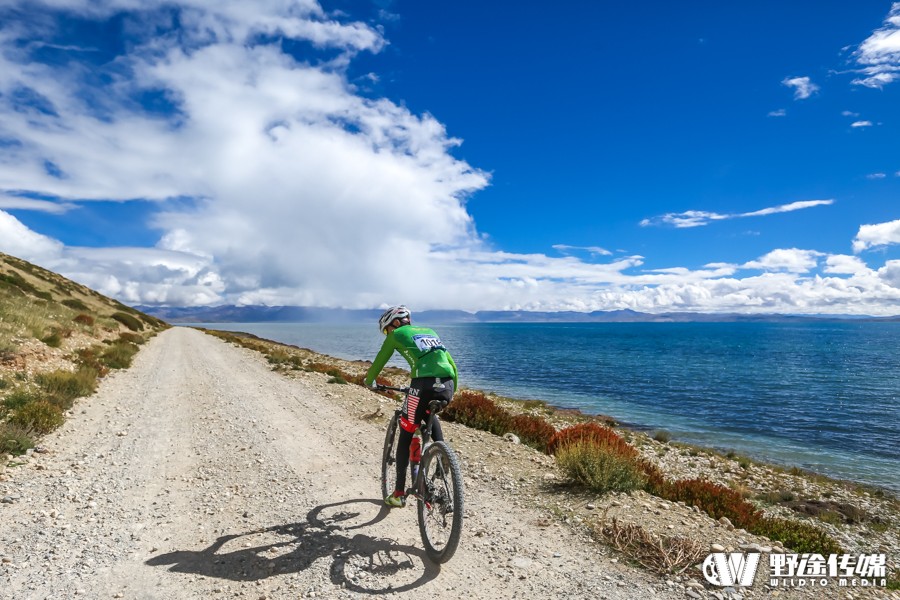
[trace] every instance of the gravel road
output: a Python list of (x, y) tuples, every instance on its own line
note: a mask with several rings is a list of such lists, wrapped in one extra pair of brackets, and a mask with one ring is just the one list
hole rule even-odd
[[(564, 525), (548, 522), (547, 514), (486, 478), (466, 478), (466, 522), (460, 549), (451, 561), (438, 569), (424, 557), (412, 507), (390, 511), (383, 507), (377, 491), (383, 431), (393, 405), (360, 387), (327, 385), (319, 373), (297, 380), (273, 373), (260, 355), (190, 329), (173, 328), (152, 339), (136, 358), (133, 368), (107, 376), (95, 397), (80, 400), (64, 426), (44, 439), (44, 451), (7, 470), (0, 490), (0, 598), (349, 598), (420, 593), (432, 598), (685, 598), (662, 580), (626, 566)], [(446, 426), (448, 441), (460, 448), (465, 469), (489, 457), (473, 457), (464, 440), (473, 433), (451, 424)], [(379, 402), (387, 402), (381, 416), (365, 418)]]

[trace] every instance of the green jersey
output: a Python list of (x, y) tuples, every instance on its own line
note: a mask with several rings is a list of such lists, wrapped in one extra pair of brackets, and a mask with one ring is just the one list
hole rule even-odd
[(456, 366), (450, 354), (444, 346), (435, 331), (428, 328), (403, 325), (388, 334), (365, 378), (365, 385), (370, 386), (389, 360), (395, 350), (405, 358), (410, 366), (412, 378), (427, 377), (453, 377), (454, 389), (458, 389), (458, 376)]

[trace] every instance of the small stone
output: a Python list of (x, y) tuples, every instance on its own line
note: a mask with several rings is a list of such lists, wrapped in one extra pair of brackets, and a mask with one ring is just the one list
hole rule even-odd
[(718, 521), (719, 523), (729, 531), (734, 530), (734, 526), (728, 518), (723, 516)]
[(711, 552), (716, 553), (723, 553), (726, 551), (725, 547), (720, 544), (715, 543), (710, 545)]
[(588, 510), (593, 510), (597, 507), (592, 503), (588, 503), (585, 508)]
[(503, 435), (503, 437), (505, 440), (514, 444), (520, 444), (521, 442), (519, 437), (513, 433), (509, 432)]
[(687, 587), (692, 589), (699, 590), (701, 591), (705, 589), (703, 585), (700, 582), (691, 580), (687, 583)]
[(739, 549), (744, 552), (756, 553), (760, 553), (762, 551), (760, 545), (754, 543), (752, 544), (745, 544), (739, 545)]
[(691, 598), (698, 600), (702, 597), (695, 591), (691, 589), (690, 589), (685, 592), (688, 597)]

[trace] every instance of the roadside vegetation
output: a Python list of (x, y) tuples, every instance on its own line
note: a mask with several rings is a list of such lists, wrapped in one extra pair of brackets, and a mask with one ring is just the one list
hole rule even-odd
[(44, 269), (0, 252), (0, 458), (6, 454), (19, 455), (34, 447), (40, 437), (59, 427), (78, 398), (91, 395), (97, 388), (98, 380), (112, 369), (128, 368), (140, 345), (168, 325), (163, 322)]
[[(769, 508), (784, 506), (777, 498), (750, 498), (746, 489), (737, 489), (700, 478), (669, 478), (639, 451), (633, 442), (638, 439), (634, 432), (613, 428), (613, 419), (556, 411), (537, 401), (522, 403), (499, 402), (479, 391), (460, 390), (442, 414), (443, 419), (500, 436), (512, 433), (524, 444), (555, 457), (558, 466), (572, 488), (597, 494), (642, 490), (665, 500), (695, 507), (717, 520), (727, 519), (730, 525), (784, 544), (789, 550), (823, 554), (840, 553), (842, 549), (838, 541), (816, 522), (830, 523), (820, 514), (797, 511), (792, 518), (770, 514)], [(261, 352), (276, 371), (300, 371), (325, 373), (330, 383), (344, 382), (361, 385), (366, 365), (332, 360), (311, 351), (261, 339), (249, 334), (204, 330), (226, 341)], [(664, 540), (620, 523), (602, 523), (595, 526), (601, 537), (627, 554), (632, 551), (634, 560), (666, 565), (670, 561), (669, 572), (679, 569), (696, 557), (696, 547), (682, 539)], [(679, 447), (669, 444), (670, 434), (659, 431), (645, 438), (677, 452)], [(392, 378), (406, 379), (407, 374), (402, 370), (388, 370), (378, 382), (391, 385)], [(654, 559), (654, 547), (676, 548), (674, 554)], [(741, 468), (748, 469), (750, 461), (736, 455), (729, 460), (736, 460)], [(681, 449), (688, 456), (698, 455), (701, 450), (686, 447)]]

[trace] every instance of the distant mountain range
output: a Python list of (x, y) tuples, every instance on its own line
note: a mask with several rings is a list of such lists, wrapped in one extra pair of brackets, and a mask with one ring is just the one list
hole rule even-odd
[[(880, 318), (845, 315), (812, 315), (687, 313), (681, 312), (654, 314), (625, 310), (584, 312), (480, 311), (473, 313), (457, 310), (416, 311), (413, 318), (421, 322), (434, 323), (589, 322), (799, 322), (865, 320), (870, 321), (900, 321), (900, 316)], [(135, 306), (138, 310), (172, 323), (287, 322), (367, 323), (377, 320), (383, 311), (379, 309), (352, 309), (285, 306), (237, 306), (227, 305), (206, 307), (169, 307)]]

